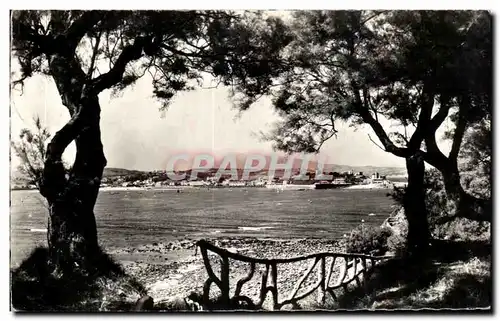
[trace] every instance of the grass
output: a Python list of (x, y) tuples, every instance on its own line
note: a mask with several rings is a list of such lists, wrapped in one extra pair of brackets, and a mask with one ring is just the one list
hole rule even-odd
[(366, 309), (473, 309), (481, 308), (491, 310), (492, 283), (491, 278), (491, 246), (487, 243), (456, 242), (450, 241), (435, 241), (427, 260), (395, 259), (380, 265), (368, 281), (365, 288), (354, 288), (340, 296), (335, 302), (331, 301), (318, 308), (329, 309), (345, 309), (349, 310)]
[[(435, 240), (432, 245), (426, 260), (394, 259), (379, 265), (367, 282), (366, 287), (357, 287), (353, 284), (346, 292), (337, 292), (337, 300), (332, 300), (328, 295), (325, 304), (319, 305), (312, 300), (304, 300), (298, 309), (305, 310), (414, 309), (438, 309), (491, 308), (492, 285), (491, 278), (491, 244), (487, 242), (457, 241)], [(12, 306), (19, 311), (56, 311), (61, 312), (84, 311), (132, 311), (137, 300), (145, 294), (144, 288), (124, 272), (122, 268), (107, 255), (102, 252), (99, 265), (94, 273), (59, 276), (51, 274), (47, 265), (47, 250), (43, 248), (36, 248), (17, 270), (12, 271)], [(183, 299), (171, 302), (156, 302), (151, 311), (184, 311), (193, 309)], [(224, 306), (215, 298), (207, 309), (214, 311), (244, 309), (244, 307)], [(191, 301), (197, 302), (199, 297), (192, 297)]]
[(63, 312), (84, 311), (88, 312), (97, 311), (130, 311), (141, 296), (145, 295), (145, 290), (142, 285), (125, 273), (121, 266), (105, 253), (100, 251), (95, 260), (96, 264), (92, 272), (82, 273), (76, 269), (70, 274), (59, 275), (52, 272), (48, 264), (48, 252), (46, 248), (39, 247), (34, 249), (28, 258), (24, 260), (18, 268), (11, 271), (11, 298), (12, 308), (17, 311), (33, 312), (40, 311), (52, 311)]

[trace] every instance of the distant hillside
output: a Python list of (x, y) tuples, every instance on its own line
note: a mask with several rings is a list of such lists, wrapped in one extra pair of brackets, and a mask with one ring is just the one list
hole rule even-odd
[[(364, 175), (370, 175), (377, 172), (381, 175), (386, 176), (393, 176), (406, 175), (406, 167), (374, 166), (369, 165), (361, 166), (356, 166), (333, 164), (324, 164), (324, 173), (333, 172), (346, 172), (350, 171), (357, 172), (363, 172)], [(247, 154), (241, 153), (233, 153), (238, 171), (243, 171), (246, 165)], [(189, 162), (180, 162), (180, 164), (176, 164), (175, 170), (180, 171), (186, 171), (190, 170), (189, 166)], [(302, 165), (302, 160), (299, 158), (294, 158), (292, 167), (294, 172), (299, 170)], [(263, 170), (259, 172), (263, 174), (268, 170), (270, 165), (272, 162), (272, 157), (268, 155), (264, 156), (266, 163)], [(308, 171), (313, 172), (318, 168), (318, 162), (314, 160), (310, 160), (308, 166)], [(224, 157), (220, 156), (215, 159), (215, 170), (221, 166)], [(283, 164), (287, 162), (286, 157), (284, 156), (278, 156), (278, 163)]]
[(345, 172), (351, 170), (354, 172), (363, 172), (364, 175), (370, 175), (377, 172), (383, 176), (393, 176), (406, 175), (406, 168), (402, 167), (388, 167), (366, 166), (356, 166), (340, 165), (333, 164), (324, 166), (328, 168), (331, 166), (332, 170), (330, 171), (339, 172)]
[[(363, 166), (355, 166), (332, 164), (325, 164), (324, 168), (324, 172), (345, 172), (349, 171), (358, 172), (362, 172), (366, 175), (370, 175), (377, 172), (381, 175), (389, 176), (393, 176), (406, 175), (406, 169), (403, 167), (393, 167)], [(142, 173), (146, 173), (149, 171), (132, 170), (120, 168), (105, 168), (104, 170), (103, 177), (121, 176)], [(238, 172), (243, 171), (244, 167), (238, 164)], [(263, 170), (259, 171), (261, 173), (266, 172), (269, 166), (265, 166), (267, 167)], [(309, 166), (309, 171), (313, 171), (315, 169), (314, 166)], [(180, 172), (190, 172), (192, 169), (185, 169)], [(294, 166), (294, 171), (300, 169), (300, 166)], [(218, 168), (214, 168), (210, 171), (214, 172), (217, 171)], [(315, 164), (312, 161), (311, 164)]]
[(106, 167), (103, 172), (103, 177), (108, 177), (123, 176), (130, 175), (134, 174), (145, 173), (145, 171), (136, 170), (132, 170), (120, 168)]
[[(406, 169), (402, 167), (388, 167), (366, 166), (354, 166), (331, 164), (326, 164), (323, 172), (346, 172), (350, 170), (354, 172), (363, 172), (363, 174), (368, 176), (376, 172), (377, 172), (381, 175), (388, 176), (393, 176), (406, 175)], [(121, 168), (106, 167), (103, 173), (103, 177), (109, 177), (124, 176), (143, 173), (147, 173), (148, 171), (133, 170)], [(25, 184), (29, 181), (16, 170), (11, 171), (11, 184)], [(237, 171), (240, 177), (243, 171), (243, 166), (240, 166)], [(278, 177), (284, 171), (279, 170), (275, 172)], [(301, 168), (298, 166), (294, 166), (294, 171), (297, 171)], [(267, 167), (265, 170), (259, 171), (259, 174), (265, 174)], [(315, 169), (310, 166), (309, 171), (313, 171)], [(216, 172), (218, 168), (214, 168), (211, 172)], [(188, 174), (191, 170), (187, 170)], [(251, 175), (252, 178), (255, 175)]]

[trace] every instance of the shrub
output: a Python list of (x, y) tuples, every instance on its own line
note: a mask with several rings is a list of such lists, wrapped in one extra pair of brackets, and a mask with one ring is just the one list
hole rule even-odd
[(475, 221), (465, 218), (458, 218), (453, 221), (438, 225), (434, 226), (432, 231), (435, 238), (451, 240), (476, 241), (487, 241), (491, 239), (491, 224), (488, 222), (479, 222)]
[(454, 213), (456, 209), (453, 206), (449, 201), (445, 190), (443, 178), (441, 173), (434, 169), (426, 171), (425, 175), (426, 193), (426, 205), (429, 217), (429, 222), (431, 226), (439, 217), (450, 215), (450, 213)]
[(52, 268), (48, 263), (48, 249), (39, 246), (21, 263), (19, 267), (11, 271), (11, 296), (12, 308), (18, 311), (34, 312), (33, 311), (65, 312), (84, 311), (88, 312), (97, 311), (127, 311), (131, 310), (137, 299), (146, 294), (145, 288), (132, 277), (126, 274), (120, 265), (111, 257), (101, 250), (92, 269), (86, 271), (74, 270), (68, 273), (53, 273)]
[[(449, 206), (442, 176), (440, 172), (435, 169), (425, 170), (424, 182), (426, 190), (425, 202), (429, 215), (429, 219), (431, 222), (436, 218), (451, 213), (455, 210)], [(393, 190), (386, 195), (391, 198), (400, 206), (404, 206), (403, 199), (406, 192), (406, 187), (400, 187), (394, 186)]]
[(377, 227), (365, 226), (365, 224), (361, 224), (351, 232), (346, 244), (346, 251), (350, 253), (360, 253), (374, 255), (382, 255), (388, 251), (388, 239), (392, 234), (392, 230), (387, 227)]

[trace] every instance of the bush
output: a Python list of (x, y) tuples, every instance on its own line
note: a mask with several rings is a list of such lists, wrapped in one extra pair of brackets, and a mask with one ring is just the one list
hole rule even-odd
[[(450, 205), (447, 199), (447, 195), (444, 186), (443, 178), (441, 173), (435, 169), (425, 170), (424, 182), (426, 190), (425, 201), (429, 216), (429, 220), (431, 223), (437, 218), (443, 215), (454, 212), (454, 209)], [(406, 192), (406, 187), (400, 187), (394, 186), (393, 190), (386, 195), (393, 199), (397, 205), (404, 206), (403, 199)]]
[(389, 237), (393, 234), (391, 229), (387, 227), (377, 227), (365, 226), (365, 224), (361, 224), (351, 232), (346, 244), (346, 251), (349, 253), (360, 253), (374, 255), (382, 255), (386, 253), (389, 249), (388, 245), (388, 241)]
[(458, 218), (453, 221), (438, 225), (434, 225), (432, 232), (435, 238), (450, 240), (475, 241), (487, 241), (491, 239), (491, 224), (488, 222), (479, 222), (475, 221), (465, 218)]
[(433, 225), (435, 221), (441, 217), (450, 215), (450, 213), (454, 213), (456, 209), (454, 207), (449, 201), (445, 190), (443, 178), (441, 173), (435, 169), (431, 169), (426, 171), (425, 175), (426, 195), (426, 205), (429, 217), (429, 221), (430, 225)]
[(131, 311), (137, 299), (146, 294), (145, 288), (132, 277), (127, 275), (120, 265), (111, 257), (101, 250), (92, 270), (82, 271), (76, 269), (68, 273), (53, 273), (52, 267), (48, 266), (48, 249), (39, 246), (23, 261), (19, 267), (11, 271), (11, 298), (12, 308), (18, 311), (32, 312), (37, 311), (60, 312), (70, 312), (83, 311), (87, 312), (100, 311)]

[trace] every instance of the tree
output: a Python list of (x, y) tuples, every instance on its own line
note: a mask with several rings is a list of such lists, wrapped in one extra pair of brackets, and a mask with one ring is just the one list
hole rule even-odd
[[(264, 85), (262, 75), (276, 75), (280, 70), (279, 60), (276, 56), (287, 39), (281, 20), (274, 18), (262, 19), (262, 13), (246, 14), (218, 11), (14, 11), (12, 15), (12, 51), (19, 61), (21, 76), (12, 84), (22, 86), (24, 80), (36, 74), (46, 75), (54, 80), (63, 104), (72, 118), (52, 138), (47, 148), (43, 171), (40, 181), (40, 192), (47, 200), (50, 208), (48, 233), (50, 258), (55, 267), (62, 270), (75, 268), (75, 263), (83, 268), (92, 263), (91, 259), (98, 248), (96, 223), (93, 211), (106, 161), (101, 140), (99, 93), (109, 89), (117, 94), (140, 78), (148, 75), (152, 81), (153, 93), (165, 109), (178, 91), (192, 89), (201, 84), (204, 76), (209, 75), (218, 79), (221, 84), (235, 86), (243, 83), (246, 89), (240, 99), (251, 101)], [(76, 144), (76, 158), (67, 177), (61, 159), (63, 152), (73, 140)]]
[[(446, 133), (447, 138), (452, 139), (452, 146), (449, 155), (445, 156), (438, 148), (435, 135), (427, 135), (425, 142), (427, 148), (426, 161), (440, 171), (443, 177), (447, 196), (455, 210), (456, 215), (450, 216), (446, 219), (453, 219), (458, 216), (480, 221), (492, 222), (492, 206), (491, 197), (477, 197), (464, 189), (459, 169), (459, 162), (462, 152), (470, 148), (470, 138), (474, 132), (484, 130), (491, 119), (492, 95), (492, 16), (486, 12), (471, 12), (466, 26), (462, 28), (463, 40), (457, 51), (455, 62), (452, 66), (453, 72), (449, 80), (451, 84), (448, 94), (450, 102), (441, 106), (442, 118), (445, 118), (449, 113), (449, 118), (455, 125), (453, 132)], [(491, 150), (491, 139), (489, 142)]]
[(462, 175), (463, 184), (465, 189), (478, 197), (487, 198), (491, 198), (492, 176), (492, 144), (491, 119), (485, 119), (481, 122), (476, 124), (464, 135), (464, 139), (459, 156), (459, 165)]
[(19, 173), (30, 180), (30, 184), (34, 184), (38, 189), (39, 187), (43, 172), (43, 167), (45, 160), (46, 150), (46, 146), (51, 136), (47, 129), (43, 127), (39, 117), (35, 117), (34, 120), (35, 130), (30, 130), (26, 128), (21, 130), (18, 141), (11, 141), (11, 146), (15, 154), (19, 158), (20, 163), (17, 169)]
[[(287, 70), (278, 77), (273, 79), (273, 104), (283, 119), (264, 138), (274, 142), (274, 148), (290, 152), (318, 152), (325, 141), (337, 134), (335, 124), (343, 120), (354, 126), (369, 125), (381, 143), (371, 140), (385, 151), (406, 159), (410, 191), (417, 196), (405, 198), (405, 211), (410, 223), (408, 245), (415, 251), (422, 251), (428, 243), (427, 216), (423, 194), (424, 161), (439, 169), (445, 177), (448, 192), (459, 205), (461, 215), (473, 216), (480, 219), (489, 219), (488, 212), (481, 209), (480, 201), (465, 193), (460, 185), (458, 168), (453, 166), (462, 140), (462, 127), (467, 127), (473, 113), (481, 118), (480, 110), (489, 108), (485, 93), (491, 85), (491, 71), (480, 76), (480, 72), (486, 71), (491, 60), (488, 44), (484, 37), (491, 39), (490, 16), (485, 12), (455, 11), (303, 11), (294, 13), (290, 26), (295, 38), (286, 50)], [(451, 110), (458, 114), (452, 153), (447, 157), (441, 153), (436, 142), (436, 132)], [(400, 125), (401, 130), (388, 132), (387, 121)]]

